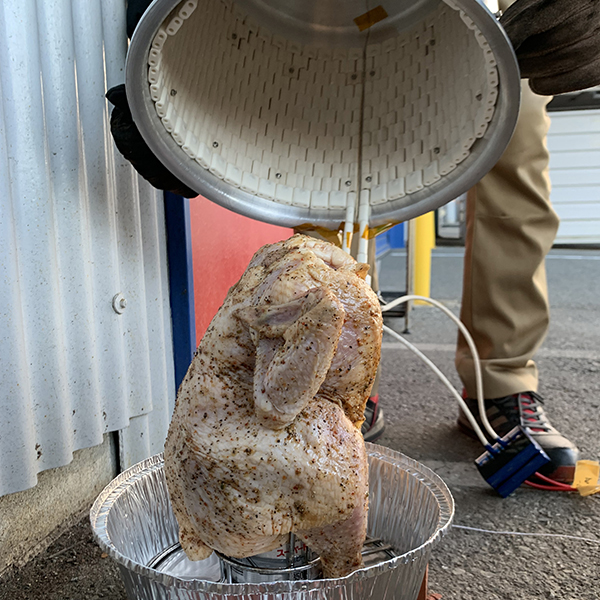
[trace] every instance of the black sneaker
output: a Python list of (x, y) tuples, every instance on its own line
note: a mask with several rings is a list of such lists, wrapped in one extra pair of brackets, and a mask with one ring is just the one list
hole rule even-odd
[(365, 441), (372, 442), (378, 439), (384, 433), (385, 427), (383, 412), (378, 406), (379, 395), (368, 398), (364, 414), (365, 420), (361, 428), (361, 432)]
[[(406, 295), (406, 292), (394, 292), (378, 291), (377, 294), (381, 306), (385, 306), (385, 305), (402, 296)], [(390, 310), (382, 312), (384, 317), (390, 317), (397, 318), (405, 316), (406, 307), (406, 303), (398, 305)]]
[[(576, 463), (578, 459), (579, 451), (573, 443), (558, 432), (550, 423), (544, 412), (542, 399), (536, 392), (524, 392), (500, 398), (485, 400), (486, 412), (489, 421), (494, 430), (502, 437), (513, 428), (518, 425), (527, 430), (539, 444), (549, 457), (551, 462), (540, 469), (540, 473), (557, 481), (569, 483), (573, 481)], [(475, 436), (472, 427), (462, 409), (458, 418), (458, 424), (463, 431), (471, 436)], [(468, 407), (476, 417), (477, 421), (481, 426), (481, 421), (478, 414), (477, 399), (465, 398)]]

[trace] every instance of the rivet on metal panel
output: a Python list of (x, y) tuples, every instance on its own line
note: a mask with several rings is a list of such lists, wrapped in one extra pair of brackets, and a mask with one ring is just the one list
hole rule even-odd
[(125, 310), (127, 306), (127, 301), (122, 293), (117, 293), (112, 300), (112, 306), (114, 311), (118, 314), (122, 314)]

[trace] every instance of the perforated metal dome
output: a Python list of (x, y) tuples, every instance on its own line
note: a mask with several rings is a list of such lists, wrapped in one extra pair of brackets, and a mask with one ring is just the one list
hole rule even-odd
[(406, 220), (443, 205), (475, 184), (501, 155), (513, 131), (519, 104), (519, 73), (511, 46), (492, 14), (475, 0), (395, 0), (368, 11), (364, 3), (350, 0), (184, 0), (156, 0), (139, 23), (131, 44), (127, 64), (127, 92), (133, 115), (144, 138), (166, 166), (193, 189), (221, 205), (260, 220), (287, 226), (309, 223), (335, 229), (348, 220), (365, 220), (371, 227)]

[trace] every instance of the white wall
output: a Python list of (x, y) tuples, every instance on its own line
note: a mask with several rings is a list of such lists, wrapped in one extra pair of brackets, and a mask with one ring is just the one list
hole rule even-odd
[(0, 497), (0, 576), (9, 566), (18, 567), (43, 550), (68, 528), (87, 514), (92, 503), (100, 492), (116, 474), (116, 449), (113, 435), (107, 433), (101, 445), (76, 451), (72, 462), (67, 466), (45, 471), (39, 475), (39, 482), (34, 488)]
[(551, 125), (548, 137), (548, 145), (550, 152), (550, 176), (552, 184), (551, 200), (561, 220), (556, 242), (560, 244), (600, 244), (600, 110), (551, 112)]
[[(122, 82), (126, 47), (124, 0), (6, 0), (0, 4), (0, 267), (0, 496), (36, 486), (38, 472), (70, 464), (74, 451), (101, 444), (105, 433), (121, 429), (120, 446), (122, 468), (161, 449), (175, 396), (165, 228), (162, 196), (141, 179), (115, 150), (109, 131), (109, 108), (103, 95), (108, 87)], [(126, 310), (116, 312), (112, 300), (118, 293), (127, 300)]]

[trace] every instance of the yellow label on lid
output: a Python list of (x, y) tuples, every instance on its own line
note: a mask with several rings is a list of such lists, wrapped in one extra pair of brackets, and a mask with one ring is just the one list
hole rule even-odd
[(361, 32), (369, 28), (379, 22), (388, 17), (388, 15), (383, 6), (379, 5), (360, 16), (355, 18), (354, 21), (357, 26)]

